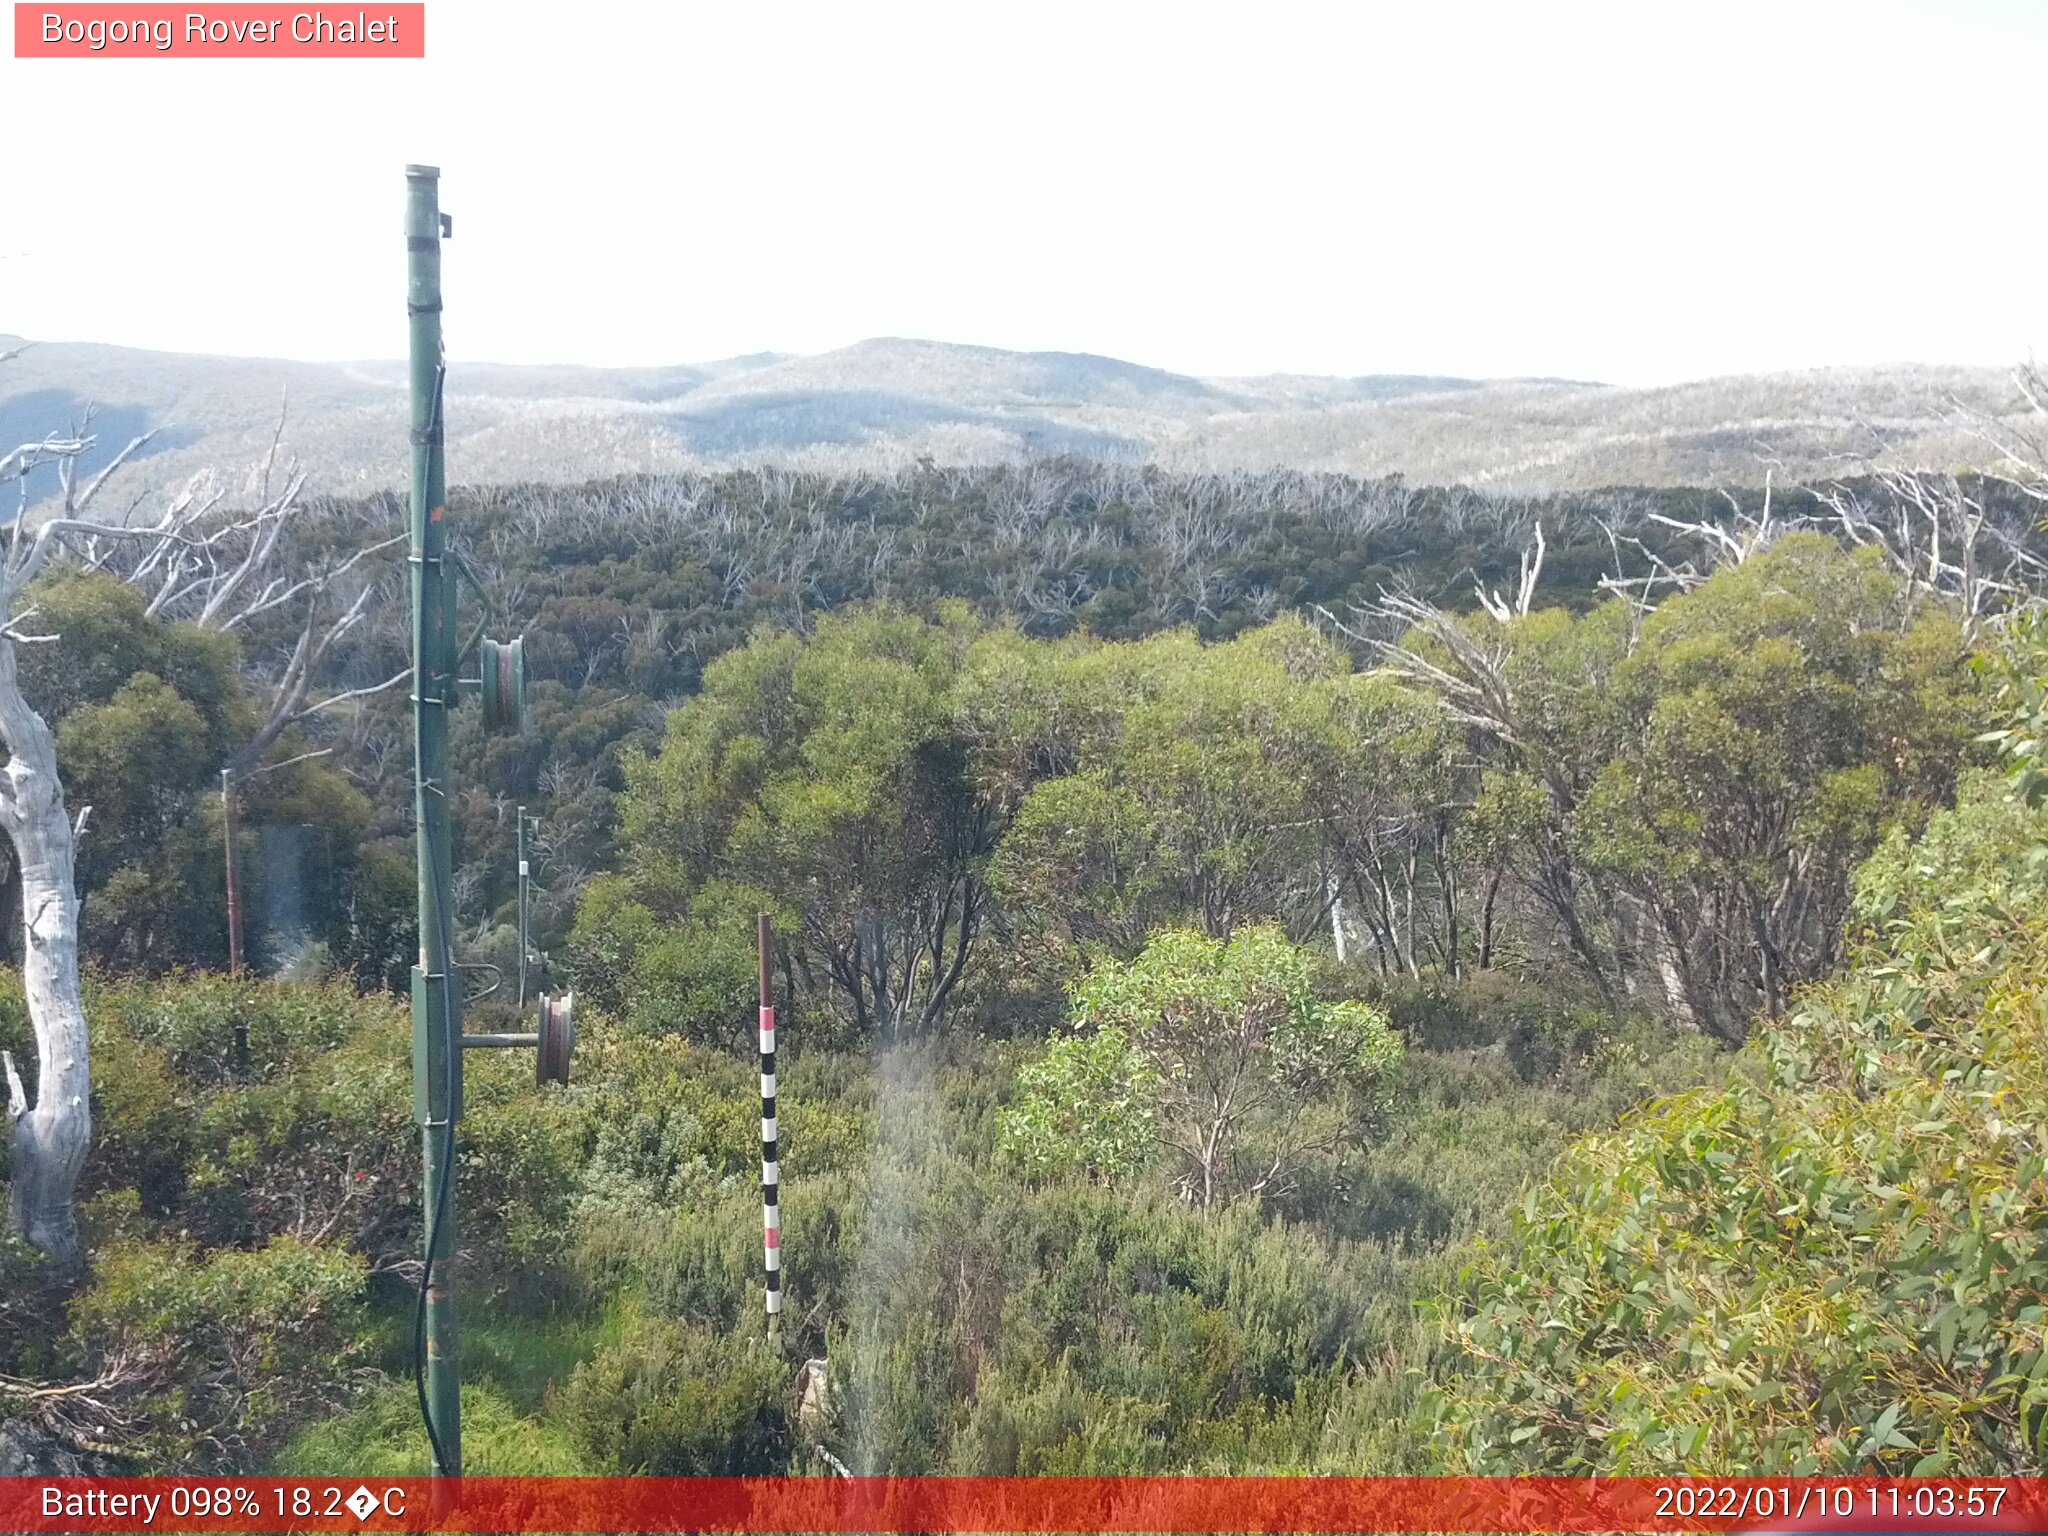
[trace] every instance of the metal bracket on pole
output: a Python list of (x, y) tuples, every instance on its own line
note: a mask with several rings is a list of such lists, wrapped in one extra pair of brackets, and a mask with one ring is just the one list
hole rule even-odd
[(479, 600), (484, 613), (458, 653), (456, 665), (458, 669), (474, 655), (478, 644), (484, 636), (489, 620), (497, 614), (497, 607), (482, 579), (466, 556), (458, 546), (450, 546), (448, 553), (458, 572)]
[(539, 1000), (537, 1030), (530, 1032), (502, 1033), (463, 1033), (460, 1038), (462, 1049), (534, 1049), (536, 1053), (536, 1083), (543, 1084), (552, 1082), (566, 1086), (570, 1080), (570, 1060), (574, 1045), (573, 992), (557, 996), (543, 994)]

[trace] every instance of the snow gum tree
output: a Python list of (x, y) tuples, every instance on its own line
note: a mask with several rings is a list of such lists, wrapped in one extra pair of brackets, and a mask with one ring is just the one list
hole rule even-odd
[[(273, 744), (287, 727), (326, 707), (398, 684), (409, 674), (317, 700), (309, 697), (313, 665), (364, 616), (375, 588), (343, 580), (379, 543), (321, 567), (293, 567), (280, 535), (301, 508), (304, 475), (288, 467), (273, 495), (276, 446), (262, 467), (254, 506), (236, 505), (202, 477), (172, 499), (154, 523), (93, 516), (92, 503), (113, 474), (147, 445), (148, 435), (134, 439), (87, 481), (78, 476), (81, 459), (94, 446), (88, 421), (72, 431), (0, 453), (0, 486), (18, 486), (17, 508), (0, 561), (0, 748), (0, 825), (12, 846), (21, 885), (22, 981), (36, 1049), (33, 1090), (10, 1053), (2, 1053), (10, 1137), (9, 1224), (64, 1276), (81, 1264), (74, 1197), (91, 1138), (89, 1041), (79, 982), (79, 907), (75, 854), (91, 808), (68, 809), (59, 771), (56, 732), (23, 691), (17, 647), (62, 644), (62, 635), (38, 632), (30, 588), (55, 562), (112, 575), (146, 592), (150, 616), (233, 633), (257, 615), (288, 607), (300, 621), (258, 729), (235, 755), (238, 771)], [(31, 484), (41, 488), (55, 478), (54, 510), (31, 505)]]

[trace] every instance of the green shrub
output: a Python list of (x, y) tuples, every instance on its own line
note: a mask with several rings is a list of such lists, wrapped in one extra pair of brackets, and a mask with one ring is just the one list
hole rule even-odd
[(1001, 1116), (1001, 1147), (1016, 1166), (1036, 1178), (1078, 1172), (1094, 1177), (1123, 1177), (1141, 1168), (1153, 1147), (1157, 1076), (1147, 1056), (1135, 1047), (1122, 1028), (1109, 1023), (1091, 1033), (1066, 1035), (1052, 1040), (1040, 1056), (1017, 1069), (1016, 1103)]
[[(1400, 1272), (1377, 1254), (1265, 1219), (1253, 1204), (1208, 1214), (1156, 1193), (1057, 1183), (1026, 1192), (986, 1155), (994, 1131), (989, 1050), (957, 1056), (906, 1050), (870, 1080), (878, 1123), (870, 1154), (838, 1169), (786, 1180), (782, 1201), (787, 1309), (783, 1319), (782, 1410), (794, 1405), (794, 1365), (808, 1354), (830, 1357), (836, 1410), (825, 1440), (832, 1453), (861, 1471), (1000, 1471), (1010, 1468), (1237, 1468), (1311, 1463), (1321, 1418), (1384, 1330), (1412, 1328), (1405, 1303), (1376, 1296)], [(734, 1339), (755, 1331), (761, 1307), (760, 1207), (750, 1178), (655, 1214), (600, 1201), (578, 1216), (578, 1250), (592, 1285), (640, 1296), (651, 1319)], [(620, 1357), (589, 1368), (606, 1401), (653, 1388), (627, 1386), (629, 1342)], [(635, 1418), (642, 1448), (620, 1464), (648, 1465), (659, 1413)], [(707, 1373), (753, 1370), (743, 1359), (695, 1345)], [(851, 1064), (819, 1062), (846, 1081)], [(1077, 1412), (1089, 1423), (1072, 1438)]]
[[(359, 1031), (367, 1014), (387, 1014), (388, 1004), (363, 999), (342, 981), (278, 983), (235, 978), (197, 971), (156, 981), (102, 980), (89, 987), (86, 997), (88, 1016), (102, 1033), (119, 1033), (160, 1050), (181, 1078), (194, 1084), (274, 1077), (338, 1047)], [(247, 1058), (237, 1060), (237, 1027), (247, 1032)]]
[(1015, 1382), (998, 1370), (985, 1371), (977, 1381), (966, 1417), (948, 1459), (967, 1476), (1105, 1476), (1153, 1474), (1170, 1468), (1173, 1448), (1158, 1426), (1158, 1407), (1129, 1399), (1109, 1399), (1090, 1389), (1073, 1367), (1070, 1355), (1062, 1355), (1050, 1371), (1025, 1382)]
[(1772, 1472), (2013, 1473), (2048, 1466), (2048, 1323), (2039, 1297), (2048, 1284), (2048, 1208), (2041, 1200), (2048, 1076), (2041, 996), (2048, 987), (2048, 926), (2037, 856), (2048, 822), (1978, 779), (1958, 809), (1938, 815), (1913, 853), (1897, 840), (1866, 868), (1859, 889), (1866, 934), (1853, 972), (1810, 993), (1743, 1052), (1727, 1086), (1671, 1098), (1618, 1132), (1583, 1139), (1547, 1185), (1530, 1189), (1507, 1243), (1472, 1263), (1449, 1311), (1456, 1372), (1430, 1403), (1430, 1424), (1456, 1467), (1485, 1472)]
[(362, 1260), (352, 1255), (281, 1236), (259, 1249), (197, 1252), (188, 1244), (119, 1239), (95, 1254), (91, 1284), (70, 1303), (70, 1324), (82, 1353), (104, 1359), (110, 1371), (147, 1390), (134, 1395), (135, 1440), (156, 1466), (209, 1466), (224, 1452), (235, 1456), (258, 1455), (310, 1411), (336, 1400), (364, 1340)]
[[(175, 974), (154, 980), (90, 980), (95, 1145), (80, 1193), (92, 1281), (71, 1300), (67, 1327), (51, 1328), (64, 1298), (37, 1287), (0, 1308), (0, 1369), (52, 1381), (109, 1374), (110, 1432), (145, 1470), (243, 1466), (342, 1401), (369, 1372), (370, 1276), (414, 1257), (419, 1243), (419, 1131), (412, 1118), (409, 1021), (403, 1004), (327, 982), (283, 983)], [(465, 1115), (458, 1140), (466, 1298), (473, 1308), (564, 1301), (575, 1207), (593, 1133), (584, 1090), (535, 1089), (530, 1055), (474, 1052), (466, 1063)], [(0, 1031), (6, 1030), (19, 979), (0, 972)]]
[(999, 1116), (1000, 1143), (1015, 1163), (1037, 1174), (1077, 1170), (1112, 1175), (1134, 1173), (1147, 1153), (1171, 1163), (1178, 1187), (1203, 1205), (1247, 1197), (1276, 1197), (1292, 1187), (1310, 1162), (1363, 1137), (1387, 1108), (1386, 1083), (1402, 1047), (1381, 1009), (1359, 1001), (1324, 1001), (1312, 957), (1272, 924), (1241, 927), (1225, 942), (1184, 928), (1155, 932), (1134, 961), (1100, 961), (1074, 989), (1075, 1030), (1054, 1040), (1020, 1072), (1014, 1103)]
[(1441, 1052), (1482, 1049), (1496, 1044), (1502, 1039), (1497, 1021), (1480, 1003), (1476, 988), (1440, 978), (1418, 983), (1384, 982), (1373, 988), (1392, 1025), (1410, 1048)]
[(633, 959), (626, 1016), (634, 1029), (650, 1035), (673, 1035), (730, 1050), (754, 1041), (758, 1000), (757, 915), (765, 900), (758, 894), (715, 880), (697, 893), (685, 918), (642, 938)]
[(1417, 982), (1382, 982), (1373, 990), (1395, 1028), (1410, 1046), (1437, 1052), (1497, 1050), (1522, 1080), (1539, 1083), (1588, 1066), (1604, 1048), (1653, 1045), (1659, 1031), (1641, 1013), (1618, 1017), (1594, 997), (1583, 996), (1575, 978), (1544, 977), (1543, 982), (1502, 970), (1487, 970), (1457, 982), (1438, 978)]
[[(341, 982), (284, 984), (199, 975), (98, 983), (89, 996), (97, 1143), (86, 1177), (86, 1195), (132, 1187), (144, 1213), (203, 1245), (254, 1246), (277, 1234), (343, 1245), (379, 1263), (407, 1255), (417, 1243), (419, 1133), (412, 1120), (409, 1018), (394, 999), (358, 997)], [(472, 1052), (465, 1062), (465, 1114), (459, 1138), (465, 1240), (486, 1249), (481, 1275), (503, 1276), (548, 1260), (563, 1244), (584, 1149), (585, 1113), (561, 1091), (535, 1091), (530, 1056)], [(237, 1027), (247, 1032), (246, 1057), (236, 1050)]]
[(740, 1337), (723, 1328), (696, 1327), (658, 1319), (641, 1319), (630, 1326), (622, 1339), (579, 1368), (559, 1401), (558, 1416), (565, 1432), (591, 1464), (616, 1474), (665, 1476), (766, 1475), (789, 1471), (793, 1447), (791, 1423), (795, 1386), (790, 1364), (762, 1337)]
[(640, 945), (655, 936), (657, 919), (647, 907), (632, 900), (630, 882), (623, 876), (609, 874), (596, 876), (584, 887), (568, 942), (568, 972), (578, 994), (610, 1013), (622, 1013), (630, 993), (632, 968)]

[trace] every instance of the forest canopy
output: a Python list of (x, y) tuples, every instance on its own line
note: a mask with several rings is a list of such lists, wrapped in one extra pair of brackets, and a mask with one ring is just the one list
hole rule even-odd
[[(2014, 712), (2046, 665), (1982, 590), (1927, 570), (1917, 525), (1866, 484), (1858, 524), (1817, 491), (1758, 498), (1628, 493), (1539, 502), (1319, 476), (1194, 477), (1067, 463), (843, 481), (771, 472), (464, 494), (453, 511), (533, 658), (532, 730), (502, 739), (457, 716), (455, 928), (478, 1028), (519, 1027), (488, 979), (516, 968), (515, 813), (534, 812), (535, 949), (581, 1008), (575, 1082), (536, 1093), (515, 1063), (478, 1053), (462, 1127), (469, 1467), (478, 1472), (1080, 1472), (2034, 1468), (2033, 1318), (1988, 1279), (2036, 1219), (2022, 1197), (1986, 1228), (1957, 1181), (2027, 1181), (2024, 1125), (2034, 811), (1981, 765), (2038, 734)], [(159, 615), (115, 572), (51, 571), (34, 595), (72, 643), (21, 663), (76, 803), (97, 1138), (80, 1191), (90, 1265), (69, 1281), (10, 1244), (0, 1380), (91, 1384), (92, 1416), (60, 1395), (19, 1410), (51, 1444), (131, 1470), (423, 1471), (407, 1355), (419, 1230), (401, 986), (415, 946), (404, 698), (378, 686), (404, 660), (391, 550), (362, 562), (363, 618), (325, 652), (319, 682), (351, 697), (261, 742), (295, 631), (264, 614), (231, 632)], [(761, 1318), (755, 919), (775, 921), (784, 1243), (791, 1308), (771, 1338)], [(309, 560), (377, 546), (391, 502), (322, 503), (292, 534)], [(226, 970), (221, 769), (231, 764), (249, 973)], [(2018, 543), (2026, 508), (1949, 481)], [(0, 1046), (25, 1056), (26, 1018), (0, 994)], [(1832, 1353), (1794, 1350), (1806, 1325), (1834, 1329)]]
[(1040, 640), (953, 608), (930, 620), (888, 606), (828, 613), (805, 635), (767, 629), (708, 668), (701, 693), (671, 715), (660, 752), (626, 758), (618, 876), (593, 887), (594, 911), (571, 947), (574, 974), (604, 997), (628, 996), (639, 956), (625, 936), (744, 917), (742, 893), (784, 917), (796, 999), (890, 1039), (935, 1028), (958, 988), (991, 1001), (1066, 977), (1091, 954), (1130, 958), (1158, 930), (1183, 921), (1216, 938), (1267, 920), (1299, 942), (1324, 933), (1386, 976), (1570, 964), (1610, 1004), (1649, 992), (1682, 1024), (1731, 1040), (1836, 963), (1852, 869), (1895, 828), (1913, 828), (1946, 798), (1983, 709), (1958, 624), (1864, 552), (1799, 533), (1640, 616), (1617, 597), (1588, 611), (1445, 617), (1390, 646), (1390, 663), (1361, 671), (1332, 636), (1290, 617), (1211, 644), (1181, 629), (1139, 641)]
[(1456, 1341), (1445, 1383), (1431, 1395), (1432, 1431), (1472, 1471), (1633, 1473), (1736, 1465), (1760, 1475), (1875, 1470), (1926, 1477), (2042, 1466), (2041, 1158), (2043, 930), (2042, 813), (2001, 779), (1979, 772), (1917, 840), (1898, 830), (1857, 874), (1850, 971), (1810, 992), (1736, 1057), (1726, 1086), (1673, 1097), (1617, 1131), (1585, 1138), (1522, 1202), (1505, 1243), (1475, 1256), (1443, 1314)]

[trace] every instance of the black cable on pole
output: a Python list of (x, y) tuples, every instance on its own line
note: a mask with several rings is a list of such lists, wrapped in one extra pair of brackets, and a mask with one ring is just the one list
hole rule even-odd
[(441, 1189), (427, 1237), (427, 1254), (417, 1292), (414, 1337), (414, 1371), (417, 1399), (436, 1468), (447, 1468), (448, 1460), (438, 1434), (427, 1398), (425, 1374), (425, 1325), (427, 1296), (438, 1238), (447, 1204), (447, 1167), (452, 1162), (454, 1145), (454, 1122), (451, 1116), (446, 1123), (442, 1159), (444, 1171)]
[[(450, 1466), (435, 1424), (427, 1396), (425, 1372), (426, 1359), (425, 1332), (427, 1298), (452, 1182), (455, 1141), (455, 1108), (452, 1082), (444, 1122), (440, 1185), (426, 1237), (425, 1257), (416, 1297), (413, 1360), (417, 1399), (436, 1470)], [(447, 936), (451, 933), (446, 881), (440, 878), (442, 871), (437, 867), (432, 870), (442, 920), (441, 927), (444, 953), (436, 957), (443, 974), (443, 1024), (451, 1049), (459, 1049), (452, 1003), (452, 947)]]
[[(453, 989), (452, 928), (446, 872), (438, 866), (439, 851), (431, 838), (424, 838), (430, 858), (436, 861), (430, 868), (440, 922), (441, 952), (433, 957), (442, 975), (443, 1021), (446, 1049), (451, 1053), (448, 1101), (444, 1107), (444, 1129), (440, 1164), (441, 1176), (431, 1219), (428, 1224), (423, 1265), (416, 1295), (413, 1362), (417, 1398), (436, 1473), (446, 1471), (451, 1465), (433, 1417), (426, 1390), (426, 1309), (441, 1232), (447, 1212), (454, 1164), (456, 1109), (453, 1074), (460, 1069), (460, 1060), (451, 1054), (460, 1050)], [(445, 342), (442, 360), (436, 366), (430, 432), (437, 442), (444, 431)], [(414, 694), (423, 698), (424, 677), (414, 676)], [(439, 786), (422, 786), (430, 792), (441, 793)], [(416, 627), (424, 616), (416, 611), (414, 619)]]

